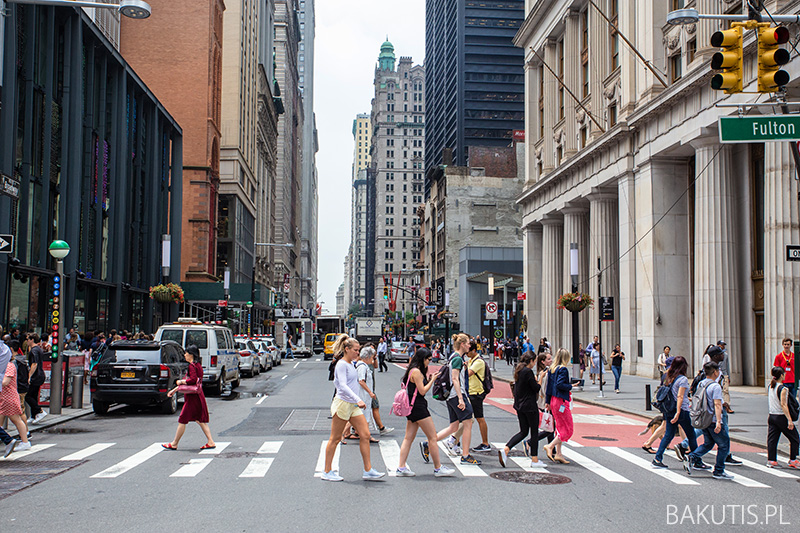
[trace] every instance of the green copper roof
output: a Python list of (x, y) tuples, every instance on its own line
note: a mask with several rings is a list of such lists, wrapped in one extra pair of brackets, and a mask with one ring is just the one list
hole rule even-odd
[(394, 47), (391, 42), (388, 41), (388, 35), (386, 40), (381, 46), (381, 50), (380, 57), (390, 57), (394, 58)]

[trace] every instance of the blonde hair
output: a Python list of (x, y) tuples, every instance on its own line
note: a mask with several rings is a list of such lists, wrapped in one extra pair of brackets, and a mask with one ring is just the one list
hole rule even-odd
[(350, 347), (355, 339), (345, 334), (341, 334), (337, 339), (332, 347), (333, 354), (336, 356), (343, 354), (346, 348)]
[(559, 366), (567, 367), (570, 362), (571, 358), (570, 352), (566, 348), (561, 348), (557, 350), (557, 351), (552, 363), (550, 367), (550, 372), (555, 372)]
[(470, 341), (469, 336), (464, 333), (460, 333), (452, 335), (452, 342), (454, 350), (458, 350), (462, 345)]

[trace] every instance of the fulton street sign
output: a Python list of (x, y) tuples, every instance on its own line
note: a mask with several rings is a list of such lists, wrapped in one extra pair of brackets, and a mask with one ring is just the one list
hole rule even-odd
[(800, 141), (800, 115), (773, 115), (763, 116), (729, 117), (719, 117), (719, 134), (721, 143), (745, 143), (771, 141)]

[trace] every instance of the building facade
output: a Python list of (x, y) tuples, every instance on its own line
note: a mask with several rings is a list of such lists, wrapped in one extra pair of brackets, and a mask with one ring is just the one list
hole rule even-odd
[(433, 181), (441, 177), (440, 165), (473, 166), (468, 159), (470, 146), (505, 147), (511, 144), (513, 130), (521, 130), (524, 126), (524, 90), (523, 53), (511, 43), (524, 18), (524, 0), (468, 0), (461, 2), (442, 0), (426, 0), (426, 86), (425, 191), (428, 196)]
[[(383, 287), (390, 283), (395, 284), (404, 271), (412, 269), (419, 260), (418, 238), (419, 224), (416, 208), (423, 200), (425, 113), (425, 67), (413, 64), (412, 57), (403, 57), (396, 63), (393, 45), (387, 41), (382, 44), (374, 79), (374, 95), (370, 117), (372, 125), (372, 138), (370, 148), (370, 170), (367, 174), (367, 218), (374, 220), (374, 238), (366, 240), (368, 246), (374, 243), (374, 272), (372, 276), (373, 287), (367, 287), (365, 307), (373, 314), (383, 314), (387, 304), (383, 297)], [(374, 197), (369, 189), (374, 187)]]
[[(519, 202), (523, 209), (526, 307), (531, 338), (543, 335), (569, 347), (568, 312), (556, 309), (557, 296), (570, 290), (570, 244), (578, 244), (579, 289), (592, 295), (614, 297), (615, 321), (603, 323), (602, 332), (606, 353), (617, 342), (628, 355), (623, 368), (629, 373), (657, 377), (656, 359), (666, 344), (697, 370), (705, 347), (721, 339), (728, 343), (732, 384), (764, 385), (782, 338), (798, 335), (800, 293), (794, 281), (800, 273), (800, 266), (785, 261), (783, 247), (800, 239), (795, 170), (788, 144), (771, 142), (733, 145), (719, 144), (717, 117), (737, 112), (714, 104), (756, 101), (756, 94), (727, 95), (710, 88), (711, 34), (729, 23), (710, 19), (686, 26), (668, 26), (665, 16), (678, 2), (644, 4), (607, 0), (595, 3), (661, 74), (657, 76), (645, 68), (595, 8), (582, 1), (531, 1), (515, 43), (525, 51), (526, 121), (526, 181)], [(755, 36), (749, 31), (745, 37), (744, 91), (755, 91)], [(704, 13), (741, 13), (741, 1), (686, 1)], [(581, 313), (581, 336), (584, 343), (598, 332), (598, 308)], [(797, 13), (797, 1), (765, 1), (771, 13)], [(800, 62), (795, 58), (785, 67), (796, 81)], [(761, 113), (781, 113), (768, 107)], [(565, 86), (580, 100), (570, 98)]]
[(120, 51), (184, 129), (183, 174), (184, 183), (183, 236), (181, 241), (182, 281), (216, 281), (217, 225), (220, 166), (223, 18), (224, 4), (222, 0), (154, 0), (149, 2), (156, 15), (143, 20), (122, 19), (120, 31)]
[(345, 273), (347, 281), (345, 286), (350, 290), (346, 294), (347, 308), (354, 304), (364, 307), (366, 303), (367, 273), (368, 269), (374, 272), (374, 255), (367, 255), (367, 229), (369, 215), (367, 209), (367, 178), (370, 165), (370, 149), (372, 137), (372, 124), (369, 114), (359, 114), (353, 122), (353, 134), (354, 144), (352, 170), (351, 213), (351, 245), (348, 258), (349, 273), (347, 267)]
[[(162, 282), (162, 241), (165, 234), (178, 244), (182, 237), (183, 155), (181, 127), (86, 12), (75, 8), (8, 4), (0, 19), (4, 29), (0, 99), (0, 169), (4, 185), (0, 197), (0, 233), (14, 235), (13, 249), (0, 257), (0, 324), (47, 334), (53, 319), (50, 301), (56, 288), (61, 291), (60, 323), (66, 328), (73, 327), (80, 333), (112, 329), (153, 332), (162, 321), (174, 317), (178, 310), (155, 305), (149, 296), (149, 287)], [(66, 240), (71, 250), (63, 262), (63, 279), (58, 288), (54, 284), (56, 263), (47, 250), (53, 240)], [(182, 270), (180, 246), (171, 247), (169, 281), (179, 282)]]

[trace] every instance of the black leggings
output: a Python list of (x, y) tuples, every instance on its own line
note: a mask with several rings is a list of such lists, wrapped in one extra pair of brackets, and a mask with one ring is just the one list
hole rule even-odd
[(32, 418), (39, 414), (42, 410), (38, 403), (39, 393), (41, 386), (41, 384), (37, 385), (29, 385), (29, 390), (25, 397), (25, 402), (30, 406)]
[(539, 411), (538, 410), (527, 412), (517, 412), (520, 430), (520, 432), (514, 435), (508, 442), (506, 446), (511, 449), (527, 437), (530, 432), (531, 438), (529, 442), (531, 446), (531, 456), (538, 456), (538, 439), (533, 436), (538, 433), (539, 421)]
[(800, 448), (800, 438), (796, 425), (793, 430), (788, 430), (788, 422), (786, 416), (782, 414), (780, 415), (770, 414), (768, 420), (768, 435), (767, 439), (768, 455), (768, 461), (777, 461), (777, 452), (778, 442), (782, 433), (790, 441), (790, 460), (796, 459), (798, 455), (798, 448)]

